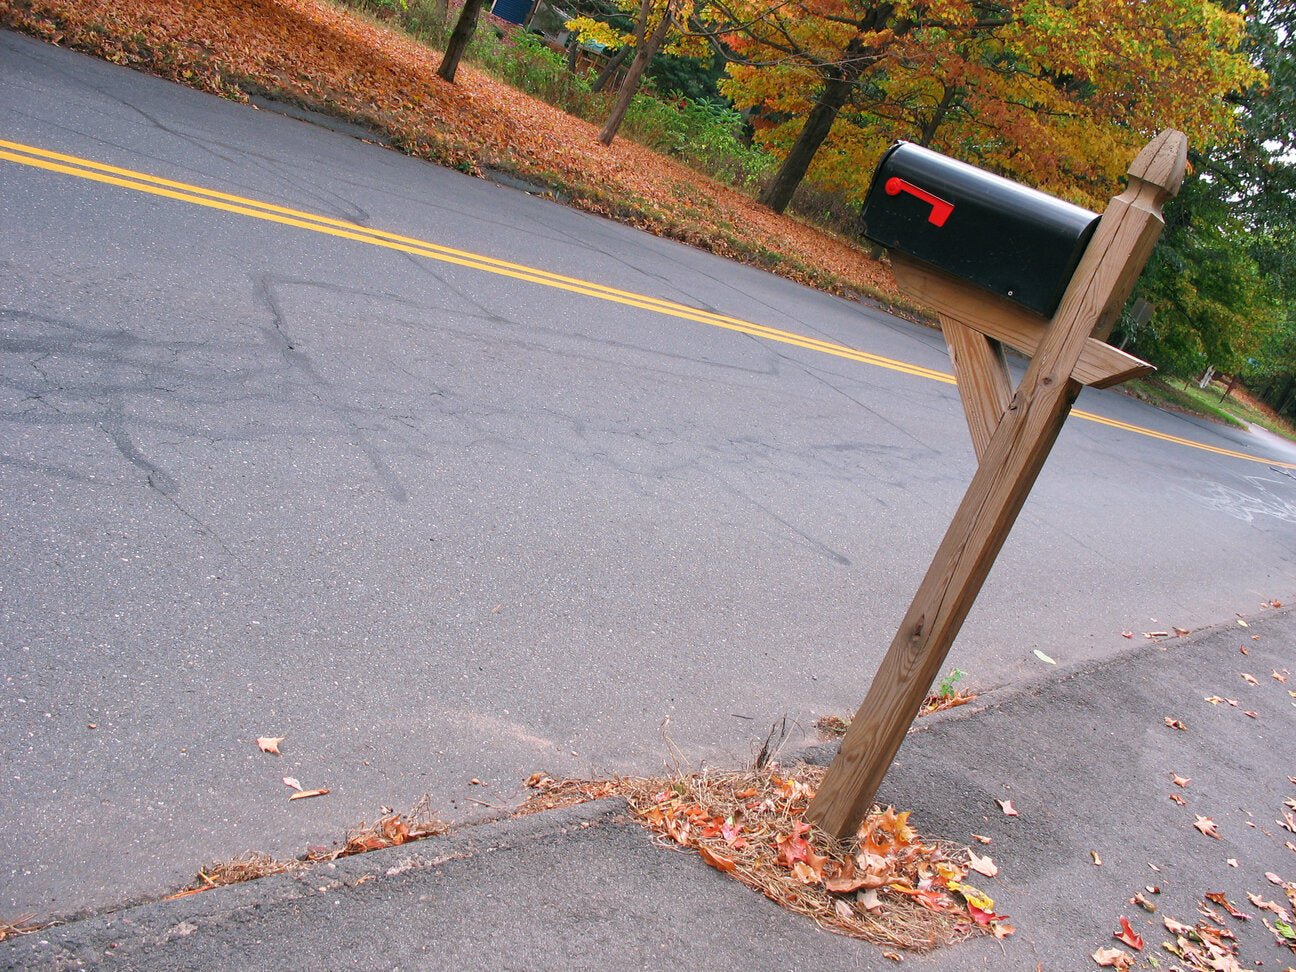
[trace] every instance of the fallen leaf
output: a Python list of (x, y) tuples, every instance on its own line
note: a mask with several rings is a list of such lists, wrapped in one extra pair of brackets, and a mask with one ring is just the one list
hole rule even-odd
[(1129, 919), (1121, 914), (1119, 927), (1112, 933), (1112, 937), (1119, 942), (1123, 942), (1135, 951), (1140, 953), (1143, 949), (1143, 936), (1130, 927)]
[(736, 867), (736, 862), (715, 852), (705, 845), (699, 845), (698, 850), (701, 857), (707, 864), (716, 869), (723, 872), (732, 872)]
[(1051, 657), (1039, 649), (1035, 649), (1033, 653), (1039, 660), (1051, 665), (1056, 665), (1056, 661)]
[(1128, 639), (1132, 639), (1134, 632), (1126, 630), (1121, 633), (1124, 638)]
[(842, 920), (851, 920), (854, 916), (854, 911), (849, 902), (842, 898), (839, 898), (834, 901), (834, 910), (838, 918)]
[(1167, 930), (1172, 934), (1177, 935), (1187, 935), (1192, 934), (1195, 930), (1192, 926), (1186, 925), (1169, 916), (1163, 916), (1163, 922)]
[(999, 806), (1004, 816), (1019, 816), (1018, 812), (1013, 806), (1011, 799), (1003, 800), (996, 798), (995, 801)]
[(1247, 896), (1252, 905), (1261, 910), (1267, 910), (1272, 912), (1285, 920), (1290, 920), (1288, 913), (1283, 907), (1274, 902), (1262, 898), (1257, 894), (1248, 892)]
[(1236, 868), (1239, 866), (1237, 860), (1234, 858), (1230, 858), (1226, 860), (1226, 864), (1231, 867)]
[(1220, 838), (1216, 825), (1211, 818), (1205, 816), (1197, 815), (1194, 822), (1194, 827), (1205, 835), (1219, 840)]
[(281, 755), (278, 745), (284, 741), (286, 737), (257, 737), (256, 744), (261, 751), (267, 753), (275, 755)]
[(803, 884), (811, 884), (818, 883), (820, 878), (815, 869), (804, 861), (796, 861), (792, 868), (792, 875)]
[(989, 856), (979, 856), (974, 851), (968, 850), (969, 864), (971, 869), (987, 877), (994, 877), (999, 873), (999, 869)]
[(1275, 885), (1281, 887), (1286, 887), (1286, 882), (1275, 873), (1273, 872), (1266, 872), (1265, 875), (1266, 880)]
[(1155, 913), (1157, 909), (1157, 905), (1139, 892), (1129, 899), (1129, 903), (1133, 904), (1150, 913)]
[(1240, 654), (1245, 655), (1249, 655), (1249, 649), (1244, 645), (1240, 645), (1239, 650)]
[(1177, 637), (1185, 637), (1192, 632), (1188, 629), (1181, 628), (1176, 626), (1172, 626), (1172, 630)]
[(1245, 628), (1249, 627), (1246, 621), (1239, 617), (1238, 616), (1237, 621), (1238, 625)]
[(1286, 675), (1278, 672), (1276, 669), (1271, 672), (1271, 678), (1281, 683), (1286, 683), (1288, 680)]
[(1092, 850), (1091, 849), (1090, 853), (1092, 861), (1095, 866), (1102, 866), (1102, 861), (1099, 855), (1096, 851)]
[(890, 952), (883, 952), (882, 956), (895, 962), (901, 962), (902, 959), (899, 953), (888, 951)]
[(1241, 673), (1241, 677), (1244, 681), (1253, 686), (1258, 685), (1258, 680), (1252, 675), (1248, 673)]
[(1150, 639), (1164, 638), (1169, 636), (1169, 632), (1165, 631), (1153, 631), (1144, 633), (1145, 638)]
[(1205, 701), (1213, 705), (1217, 705), (1225, 701), (1222, 697), (1216, 696), (1211, 696), (1205, 697)]
[(330, 793), (329, 788), (318, 788), (320, 789), (300, 790), (290, 795), (289, 801), (304, 799), (326, 795)]
[(990, 837), (974, 833), (973, 832), (970, 836), (979, 843), (986, 846), (992, 842), (992, 838)]
[(1172, 772), (1172, 782), (1179, 787), (1187, 787), (1191, 782), (1191, 778), (1183, 778)]
[(1187, 731), (1187, 726), (1180, 720), (1169, 717), (1164, 717), (1164, 721), (1166, 726), (1182, 731)]
[(483, 785), (481, 780), (475, 777), (470, 779), (470, 785), (478, 786)]
[(856, 897), (857, 903), (868, 911), (873, 912), (881, 910), (883, 906), (878, 893), (878, 889), (868, 889), (857, 893)]
[(1128, 953), (1118, 948), (1100, 948), (1092, 954), (1092, 958), (1099, 967), (1114, 968), (1121, 972), (1132, 968), (1135, 959)]
[(1010, 936), (1016, 932), (1015, 926), (1006, 921), (993, 921), (990, 927), (995, 938), (1001, 940)]
[(283, 777), (283, 783), (293, 789), (300, 791), (302, 790), (302, 786), (296, 778), (292, 777)]
[(1223, 907), (1228, 914), (1234, 918), (1240, 920), (1249, 920), (1250, 916), (1237, 910), (1227, 898), (1223, 892), (1208, 892), (1203, 896), (1208, 900)]
[(1186, 806), (1187, 802), (1182, 796), (1177, 793), (1172, 792), (1169, 796), (1169, 799), (1181, 806)]
[(1250, 718), (1254, 719), (1258, 719), (1258, 712), (1250, 710), (1245, 710), (1244, 715)]

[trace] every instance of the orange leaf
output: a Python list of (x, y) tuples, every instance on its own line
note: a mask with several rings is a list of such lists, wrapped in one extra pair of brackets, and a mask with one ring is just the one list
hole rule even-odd
[(1116, 948), (1104, 948), (1096, 951), (1091, 956), (1098, 966), (1106, 968), (1114, 968), (1121, 972), (1131, 969), (1135, 959), (1128, 953)]
[(304, 799), (326, 795), (330, 793), (329, 788), (321, 788), (309, 790), (300, 790), (290, 795), (289, 801)]
[(277, 755), (281, 755), (278, 745), (283, 742), (286, 737), (257, 737), (256, 744), (262, 752)]
[(1205, 835), (1217, 839), (1221, 839), (1215, 824), (1211, 818), (1205, 816), (1197, 815), (1193, 826)]
[(998, 804), (1004, 816), (1019, 816), (1018, 812), (1013, 806), (1011, 799), (1005, 800), (1001, 800), (996, 798), (995, 802)]
[(1191, 779), (1181, 777), (1174, 773), (1172, 773), (1172, 782), (1181, 788), (1186, 787), (1191, 783)]
[(736, 867), (736, 863), (731, 859), (723, 856), (713, 851), (708, 847), (701, 844), (698, 848), (699, 854), (705, 862), (714, 868), (723, 872), (732, 872)]

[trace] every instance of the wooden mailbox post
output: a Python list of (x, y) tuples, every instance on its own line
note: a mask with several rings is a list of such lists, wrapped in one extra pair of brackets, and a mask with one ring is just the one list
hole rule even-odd
[[(1083, 385), (1110, 386), (1154, 369), (1105, 343), (1163, 228), (1162, 205), (1180, 189), (1186, 163), (1187, 143), (1183, 133), (1167, 129), (1146, 146), (1128, 168), (1128, 187), (1106, 208), (1051, 320), (925, 264), (893, 253), (894, 274), (902, 290), (936, 310), (948, 344), (979, 467), (806, 816), (822, 830), (845, 838), (855, 831), (870, 808), (878, 788), (916, 716)], [(1014, 392), (1004, 358), (1003, 344), (1032, 358), (1024, 377)]]

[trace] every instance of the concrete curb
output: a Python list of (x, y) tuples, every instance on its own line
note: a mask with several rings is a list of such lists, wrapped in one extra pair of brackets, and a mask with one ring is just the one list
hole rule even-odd
[(507, 819), (470, 825), (407, 845), (366, 852), (329, 863), (318, 863), (299, 871), (216, 888), (190, 897), (131, 905), (87, 917), (71, 917), (41, 931), (16, 938), (5, 944), (4, 968), (23, 968), (48, 965), (54, 951), (60, 961), (80, 964), (71, 955), (91, 963), (109, 953), (124, 957), (135, 951), (181, 937), (222, 922), (238, 912), (262, 910), (332, 890), (353, 887), (371, 880), (434, 868), (447, 862), (500, 851), (548, 837), (559, 837), (582, 829), (630, 822), (625, 800), (614, 797)]

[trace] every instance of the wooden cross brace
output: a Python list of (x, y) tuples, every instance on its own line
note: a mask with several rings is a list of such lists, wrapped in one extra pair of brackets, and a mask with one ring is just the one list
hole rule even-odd
[[(870, 808), (878, 788), (916, 716), (1083, 385), (1105, 387), (1153, 370), (1149, 365), (1104, 343), (1164, 227), (1161, 206), (1180, 189), (1186, 164), (1187, 144), (1184, 134), (1167, 129), (1145, 147), (1129, 167), (1127, 189), (1110, 202), (1051, 321), (940, 272), (893, 255), (894, 273), (902, 289), (936, 309), (947, 340), (979, 465), (956, 514), (806, 816), (819, 829), (844, 838), (854, 833)], [(1012, 389), (1002, 348), (1004, 343), (1032, 357), (1017, 390)]]

